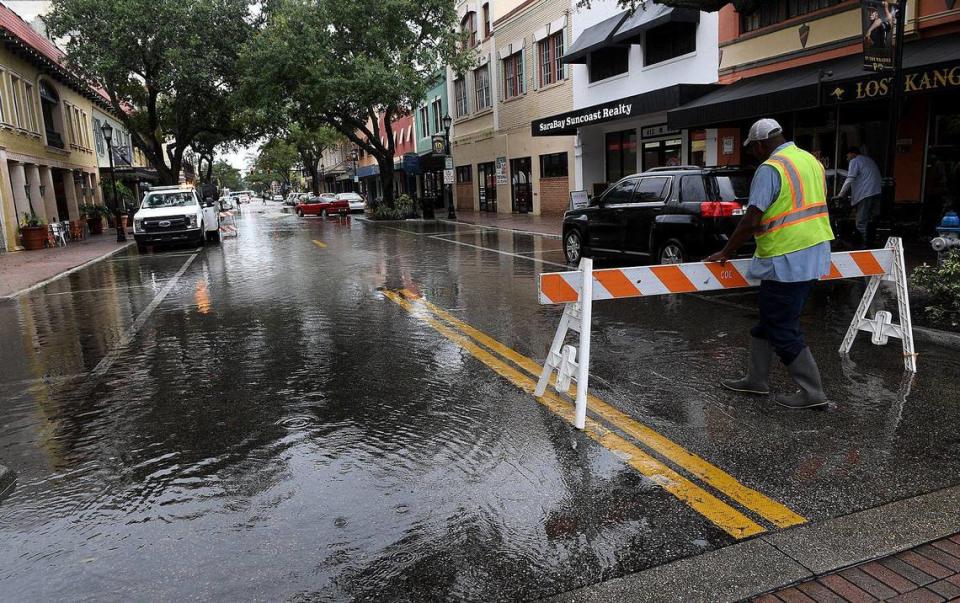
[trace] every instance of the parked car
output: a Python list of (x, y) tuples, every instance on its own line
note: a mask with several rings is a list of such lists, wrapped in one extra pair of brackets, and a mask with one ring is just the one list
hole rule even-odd
[(139, 250), (144, 251), (147, 245), (187, 242), (202, 246), (206, 240), (219, 241), (219, 213), (214, 201), (201, 203), (194, 188), (182, 186), (155, 187), (146, 192), (139, 210), (134, 216), (134, 236)]
[(284, 201), (284, 205), (292, 207), (295, 207), (301, 200), (307, 196), (307, 193), (294, 192), (296, 193), (289, 193), (287, 197)]
[(282, 202), (284, 199), (282, 195), (280, 194), (277, 194), (273, 195), (272, 200), (276, 202)]
[(339, 200), (336, 195), (328, 193), (323, 193), (319, 196), (309, 195), (300, 201), (296, 206), (296, 212), (298, 216), (302, 217), (306, 215), (318, 215), (325, 217), (334, 214), (345, 214), (349, 212), (349, 203), (345, 200)]
[(349, 205), (349, 210), (351, 213), (356, 212), (364, 213), (366, 209), (366, 201), (362, 196), (354, 192), (336, 194), (337, 199), (347, 201)]
[(591, 201), (588, 207), (569, 211), (564, 214), (562, 231), (564, 252), (568, 262), (577, 264), (582, 256), (627, 256), (663, 264), (686, 262), (704, 257), (721, 248), (745, 212), (753, 169), (740, 167), (713, 167), (680, 166), (665, 168), (657, 168), (621, 179)]

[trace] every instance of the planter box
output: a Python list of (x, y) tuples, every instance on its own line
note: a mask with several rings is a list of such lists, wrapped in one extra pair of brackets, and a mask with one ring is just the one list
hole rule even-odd
[(19, 229), (24, 248), (27, 250), (36, 250), (43, 249), (48, 236), (48, 228), (45, 226), (38, 226), (34, 227), (24, 226)]

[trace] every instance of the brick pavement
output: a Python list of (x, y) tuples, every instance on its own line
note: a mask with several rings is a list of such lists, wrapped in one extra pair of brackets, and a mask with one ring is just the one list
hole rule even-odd
[(33, 251), (21, 251), (0, 253), (0, 298), (12, 295), (35, 284), (48, 280), (76, 267), (101, 257), (126, 245), (132, 244), (132, 235), (128, 235), (128, 244), (116, 243), (114, 230), (98, 235), (92, 235), (81, 241), (70, 241), (66, 246)]
[(895, 603), (960, 601), (960, 533), (889, 557), (873, 561), (825, 575), (752, 600), (757, 603), (804, 603), (889, 601)]

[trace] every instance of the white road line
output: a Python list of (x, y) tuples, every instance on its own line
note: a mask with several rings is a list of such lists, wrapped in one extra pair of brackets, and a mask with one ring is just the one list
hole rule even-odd
[(561, 235), (557, 234), (551, 234), (514, 228), (502, 227), (476, 224), (454, 220), (444, 219), (441, 218), (437, 221), (452, 224), (458, 224), (467, 225), (475, 227), (486, 228), (500, 231), (504, 231), (522, 234), (542, 237), (556, 239), (562, 239)]
[(134, 285), (119, 287), (108, 287), (91, 289), (66, 291), (62, 292), (47, 293), (41, 294), (47, 296), (67, 295), (85, 293), (91, 293), (103, 291), (116, 291), (151, 287), (156, 285), (159, 283), (147, 283), (149, 284)]
[(561, 252), (564, 250), (559, 248), (557, 249), (551, 249), (539, 250), (524, 252), (515, 252), (521, 255), (531, 255), (541, 253), (546, 253)]
[(435, 234), (431, 239), (439, 240), (473, 248), (531, 261), (538, 263), (569, 269), (570, 267), (566, 264), (557, 263), (508, 252), (496, 249), (489, 248), (458, 241), (447, 239)]
[(105, 374), (137, 333), (144, 325), (152, 313), (156, 308), (176, 285), (180, 278), (199, 254), (193, 253), (184, 263), (175, 275), (171, 278), (160, 292), (140, 314), (122, 336), (117, 344), (97, 365), (91, 372), (92, 376), (99, 377)]

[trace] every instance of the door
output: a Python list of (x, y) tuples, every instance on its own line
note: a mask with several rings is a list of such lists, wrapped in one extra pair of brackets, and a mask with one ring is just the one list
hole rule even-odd
[(593, 201), (593, 205), (590, 209), (588, 221), (588, 241), (592, 251), (621, 252), (623, 225), (623, 209), (632, 202), (634, 192), (637, 182), (637, 178), (628, 178), (616, 183), (601, 196)]
[(532, 171), (532, 167), (531, 158), (526, 158), (514, 159), (510, 160), (511, 180), (512, 204), (512, 212), (527, 213), (532, 210), (532, 187), (531, 183)]
[(663, 210), (670, 191), (671, 177), (667, 176), (642, 177), (635, 190), (633, 201), (623, 209), (624, 236), (623, 247), (627, 253), (638, 254), (649, 254), (655, 252), (650, 247), (650, 235), (655, 219)]
[(58, 169), (51, 169), (54, 186), (54, 194), (56, 202), (58, 215), (56, 216), (59, 221), (67, 221), (70, 219), (63, 178), (64, 172)]
[(491, 162), (478, 165), (478, 176), (480, 211), (497, 213), (497, 193), (495, 164)]

